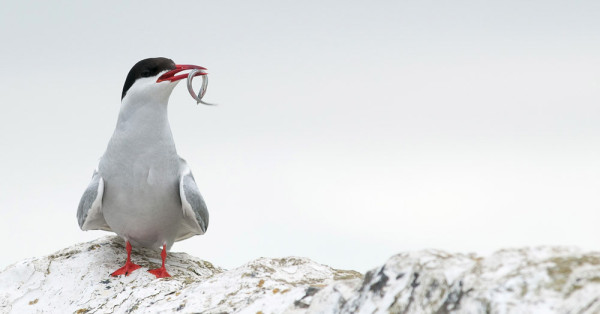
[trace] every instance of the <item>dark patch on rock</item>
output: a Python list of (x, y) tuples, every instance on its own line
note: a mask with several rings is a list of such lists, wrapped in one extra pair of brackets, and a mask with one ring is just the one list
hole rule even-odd
[(374, 275), (373, 271), (369, 271), (365, 274), (362, 285), (360, 289), (361, 291), (365, 291), (364, 290), (368, 283), (373, 279), (373, 275)]
[(305, 298), (309, 296), (312, 296), (317, 293), (320, 289), (316, 287), (311, 286), (307, 288), (305, 296), (302, 298)]
[(107, 279), (100, 282), (102, 284), (108, 284), (111, 282), (109, 281), (111, 280)]
[[(419, 273), (418, 272), (414, 272), (413, 275), (413, 280), (410, 285), (412, 289), (411, 288), (411, 293), (409, 297), (408, 303), (402, 312), (399, 313), (403, 314), (407, 314), (409, 311), (413, 302), (415, 301), (415, 293), (416, 289), (420, 284), (421, 283), (417, 282), (419, 275)], [(392, 305), (392, 306), (396, 303), (397, 299), (396, 299)]]
[(299, 308), (308, 308), (309, 306), (309, 305), (299, 300), (296, 300), (294, 303), (295, 306)]
[(463, 295), (467, 294), (474, 289), (470, 289), (466, 291), (463, 291), (463, 282), (459, 281), (458, 285), (458, 289), (451, 289), (451, 291), (448, 295), (444, 302), (436, 312), (436, 314), (449, 314), (454, 311), (458, 310), (460, 307), (460, 303)]
[(301, 301), (305, 299), (311, 297), (317, 293), (320, 289), (320, 288), (309, 286), (306, 290), (306, 292), (304, 296), (299, 300), (296, 300), (294, 303), (295, 306), (301, 308), (308, 308), (309, 306), (309, 304)]
[(425, 291), (425, 296), (427, 299), (431, 299), (432, 294), (439, 286), (439, 285), (438, 281), (434, 279), (429, 286), (426, 292)]
[(417, 272), (414, 273), (414, 278), (412, 284), (411, 282), (411, 287), (414, 288), (415, 288), (421, 284), (418, 282), (417, 281), (419, 277), (419, 273)]
[(406, 274), (404, 273), (400, 273), (396, 276), (396, 280), (400, 279), (401, 278)]
[(379, 294), (383, 295), (383, 289), (387, 283), (389, 279), (389, 278), (384, 272), (384, 268), (386, 267), (382, 267), (382, 268), (378, 274), (379, 278), (375, 283), (371, 284), (369, 290), (376, 293), (381, 293)]

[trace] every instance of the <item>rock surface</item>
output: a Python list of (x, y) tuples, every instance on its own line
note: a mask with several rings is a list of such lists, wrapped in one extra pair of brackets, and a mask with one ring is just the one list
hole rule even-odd
[(392, 257), (382, 266), (362, 275), (353, 271), (336, 270), (305, 258), (291, 257), (275, 259), (261, 258), (231, 270), (225, 270), (183, 253), (170, 253), (166, 264), (172, 278), (158, 279), (143, 270), (160, 266), (159, 253), (152, 251), (134, 249), (132, 260), (143, 267), (129, 276), (110, 277), (109, 273), (120, 267), (125, 257), (124, 243), (117, 237), (106, 237), (91, 242), (79, 244), (42, 258), (28, 259), (10, 266), (0, 272), (0, 313), (7, 313), (144, 313), (149, 312), (266, 313), (600, 313), (600, 253), (586, 253), (570, 248), (538, 248), (501, 251), (485, 258), (473, 255), (453, 254), (433, 250), (399, 254)]

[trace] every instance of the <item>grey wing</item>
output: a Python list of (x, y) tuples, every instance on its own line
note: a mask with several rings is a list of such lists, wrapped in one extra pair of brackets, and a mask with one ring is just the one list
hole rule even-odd
[(99, 175), (97, 171), (95, 171), (87, 188), (82, 195), (77, 212), (77, 217), (79, 225), (82, 230), (102, 230), (111, 231), (104, 218), (102, 212), (102, 202), (104, 187), (104, 183), (103, 178)]
[(185, 239), (195, 235), (201, 235), (205, 233), (207, 229), (209, 221), (209, 214), (205, 203), (201, 195), (191, 172), (183, 160), (182, 161), (182, 172), (180, 178), (180, 194), (184, 219), (185, 228), (178, 233), (177, 241)]

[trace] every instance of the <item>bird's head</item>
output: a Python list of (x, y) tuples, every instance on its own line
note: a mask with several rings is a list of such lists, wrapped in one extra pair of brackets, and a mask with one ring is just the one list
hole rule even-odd
[(194, 65), (178, 65), (168, 58), (159, 57), (145, 59), (140, 61), (133, 66), (126, 78), (122, 93), (122, 102), (126, 99), (143, 101), (154, 100), (166, 103), (173, 89), (181, 79), (187, 78), (188, 74), (177, 74), (183, 71), (195, 69), (203, 70), (196, 73), (195, 76), (206, 75), (205, 68)]

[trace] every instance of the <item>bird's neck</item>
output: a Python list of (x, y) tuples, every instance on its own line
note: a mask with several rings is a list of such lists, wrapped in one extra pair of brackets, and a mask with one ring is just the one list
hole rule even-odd
[(147, 123), (140, 123), (137, 127), (151, 127), (153, 123), (168, 123), (168, 107), (166, 101), (159, 101), (152, 99), (141, 99), (137, 101), (131, 101), (126, 99), (122, 102), (117, 123), (117, 128), (121, 125), (139, 122), (149, 122)]
[(143, 102), (139, 101), (137, 102), (125, 101), (122, 103), (115, 131), (111, 140), (112, 144), (119, 145), (130, 145), (134, 147), (146, 147), (148, 148), (159, 145), (165, 149), (175, 151), (175, 147), (168, 119), (168, 107), (166, 102), (153, 100), (147, 100)]

